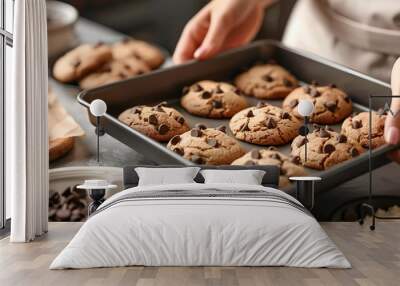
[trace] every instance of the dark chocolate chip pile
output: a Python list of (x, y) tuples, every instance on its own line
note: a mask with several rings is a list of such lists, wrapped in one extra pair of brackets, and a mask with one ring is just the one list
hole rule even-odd
[(87, 213), (88, 197), (85, 190), (78, 189), (75, 187), (69, 187), (60, 193), (56, 191), (51, 190), (49, 196), (49, 221), (83, 221), (87, 218)]

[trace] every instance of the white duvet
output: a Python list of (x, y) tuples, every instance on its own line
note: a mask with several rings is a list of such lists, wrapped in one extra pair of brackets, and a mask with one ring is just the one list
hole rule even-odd
[[(300, 204), (295, 199), (276, 189), (250, 185), (212, 184), (182, 184), (131, 188), (115, 195), (102, 204), (98, 212), (87, 221), (68, 245), (51, 264), (50, 269), (106, 267), (126, 266), (131, 265), (160, 266), (279, 266), (349, 268), (350, 264), (311, 215), (285, 201)], [(144, 198), (129, 200), (120, 199), (139, 192), (164, 192), (169, 190), (175, 190), (205, 193), (209, 191), (215, 192), (252, 190), (266, 192), (273, 199), (228, 196), (224, 197), (200, 197), (180, 196), (157, 198)]]

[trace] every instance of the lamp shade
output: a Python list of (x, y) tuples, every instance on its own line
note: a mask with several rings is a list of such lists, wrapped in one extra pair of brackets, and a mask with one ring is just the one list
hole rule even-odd
[(97, 117), (101, 117), (102, 116), (106, 113), (107, 109), (107, 105), (106, 104), (103, 100), (97, 99), (93, 101), (92, 101), (90, 105), (90, 110), (91, 114)]
[(304, 117), (308, 117), (312, 114), (314, 110), (314, 106), (312, 102), (313, 101), (307, 100), (300, 100), (297, 108), (300, 115)]

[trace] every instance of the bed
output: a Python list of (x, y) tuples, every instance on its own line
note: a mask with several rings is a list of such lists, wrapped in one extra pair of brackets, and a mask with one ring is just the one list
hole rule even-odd
[[(126, 189), (106, 200), (86, 222), (72, 240), (50, 265), (50, 269), (110, 267), (141, 265), (148, 266), (276, 266), (350, 268), (350, 263), (323, 230), (315, 219), (303, 205), (291, 196), (277, 189), (279, 170), (276, 166), (221, 166), (217, 167), (201, 166), (201, 171), (193, 175), (194, 181), (190, 182), (169, 183), (166, 181), (185, 176), (165, 176), (163, 183), (157, 183), (158, 176), (152, 174), (148, 179), (152, 180), (152, 185), (143, 185), (145, 178), (138, 176), (139, 171), (152, 169), (141, 166), (124, 167), (124, 182)], [(250, 169), (260, 172), (260, 184), (251, 184), (242, 179)], [(222, 183), (218, 181), (225, 173), (217, 173), (217, 177), (212, 170), (237, 171), (230, 181)], [(163, 175), (169, 169), (180, 169), (174, 165), (154, 168)], [(208, 173), (210, 173), (216, 181), (212, 181)], [(234, 180), (240, 180), (246, 183), (238, 183)]]

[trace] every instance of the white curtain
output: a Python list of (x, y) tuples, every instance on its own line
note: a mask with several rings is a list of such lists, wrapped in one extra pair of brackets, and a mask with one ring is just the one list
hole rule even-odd
[(48, 223), (48, 148), (47, 119), (48, 68), (47, 53), (47, 31), (46, 8), (45, 0), (17, 0), (15, 4), (13, 52), (14, 67), (12, 77), (12, 92), (6, 96), (6, 186), (11, 192), (11, 233), (10, 242), (27, 242), (32, 240), (46, 232)]

